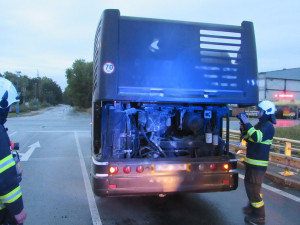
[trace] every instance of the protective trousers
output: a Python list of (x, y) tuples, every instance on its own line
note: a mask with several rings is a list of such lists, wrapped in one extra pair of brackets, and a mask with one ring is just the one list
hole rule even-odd
[(244, 180), (246, 192), (251, 206), (253, 210), (252, 210), (254, 218), (255, 217), (265, 217), (265, 212), (264, 203), (262, 199), (261, 190), (265, 172), (267, 170), (260, 170), (252, 167), (246, 164), (246, 169), (245, 178)]

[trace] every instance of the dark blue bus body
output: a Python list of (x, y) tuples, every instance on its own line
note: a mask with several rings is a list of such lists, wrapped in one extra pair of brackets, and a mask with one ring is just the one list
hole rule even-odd
[[(229, 116), (228, 103), (243, 106), (258, 104), (257, 68), (256, 51), (253, 24), (245, 21), (239, 26), (140, 18), (121, 16), (119, 10), (104, 10), (95, 35), (94, 58), (92, 152), (92, 177), (94, 194), (101, 196), (153, 195), (183, 192), (207, 192), (236, 190), (238, 183), (235, 158), (229, 151), (229, 137), (223, 135), (223, 129), (229, 130)], [(223, 120), (227, 122), (223, 128)]]

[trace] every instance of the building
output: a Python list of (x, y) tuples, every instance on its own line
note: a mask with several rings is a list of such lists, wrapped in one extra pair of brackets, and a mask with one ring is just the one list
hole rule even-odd
[(286, 69), (274, 71), (266, 72), (262, 72), (258, 74), (259, 96), (259, 100), (267, 99), (274, 101), (277, 106), (278, 112), (279, 113), (278, 117), (285, 117), (296, 118), (296, 117), (300, 118), (300, 109), (299, 111), (300, 105), (300, 68), (295, 68), (291, 69)]
[(293, 69), (286, 69), (274, 71), (266, 72), (262, 72), (258, 74), (259, 86), (259, 100), (266, 99), (273, 100), (282, 98), (293, 99), (300, 101), (300, 68), (295, 68)]

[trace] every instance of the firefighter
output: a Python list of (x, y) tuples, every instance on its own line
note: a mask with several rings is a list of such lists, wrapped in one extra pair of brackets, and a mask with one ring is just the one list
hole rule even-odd
[(0, 224), (21, 224), (25, 221), (26, 217), (26, 213), (23, 206), (22, 194), (17, 177), (16, 165), (11, 153), (10, 148), (10, 141), (7, 133), (7, 129), (3, 126), (6, 121), (10, 106), (14, 103), (19, 101), (17, 98), (17, 92), (15, 88), (10, 81), (0, 77)]
[(276, 120), (275, 116), (276, 108), (274, 103), (265, 99), (258, 104), (258, 111), (257, 116), (259, 121), (254, 127), (250, 124), (246, 115), (244, 114), (241, 115), (241, 119), (243, 130), (245, 131), (241, 133), (245, 135), (243, 137), (247, 142), (247, 153), (244, 161), (245, 165), (245, 178), (244, 180), (246, 192), (249, 200), (249, 205), (243, 208), (244, 213), (248, 215), (244, 217), (246, 222), (253, 224), (265, 224), (265, 213), (264, 202), (262, 198), (261, 189), (265, 173), (267, 169), (269, 158), (269, 153), (275, 131), (273, 124), (276, 124)]

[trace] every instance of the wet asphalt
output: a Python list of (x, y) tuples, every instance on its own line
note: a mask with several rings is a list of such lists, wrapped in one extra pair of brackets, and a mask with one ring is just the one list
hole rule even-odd
[[(203, 224), (208, 225), (243, 224), (244, 217), (241, 208), (247, 204), (247, 200), (244, 188), (243, 179), (239, 179), (239, 186), (237, 190), (230, 192), (172, 195), (162, 198), (156, 196), (145, 197), (102, 198), (93, 196), (91, 200), (89, 187), (83, 179), (89, 175), (91, 161), (90, 144), (91, 140), (90, 129), (91, 115), (84, 113), (78, 112), (69, 106), (61, 105), (42, 112), (38, 115), (12, 118), (8, 119), (7, 125), (11, 140), (20, 143), (20, 153), (25, 154), (29, 149), (34, 149), (28, 160), (21, 162), (24, 173), (21, 184), (25, 206), (28, 216), (25, 224), (32, 225), (63, 225), (67, 224), (80, 225), (98, 224), (109, 225), (132, 225), (139, 224), (168, 225)], [(300, 202), (296, 201), (300, 198), (300, 190), (293, 190), (294, 200), (264, 187), (262, 191), (266, 207), (266, 224), (299, 224)], [(91, 208), (92, 200), (96, 206), (96, 212)], [(236, 122), (238, 127), (238, 121), (234, 121), (232, 126), (233, 130)], [(32, 145), (38, 142), (40, 145)], [(283, 192), (286, 187), (282, 187)]]

